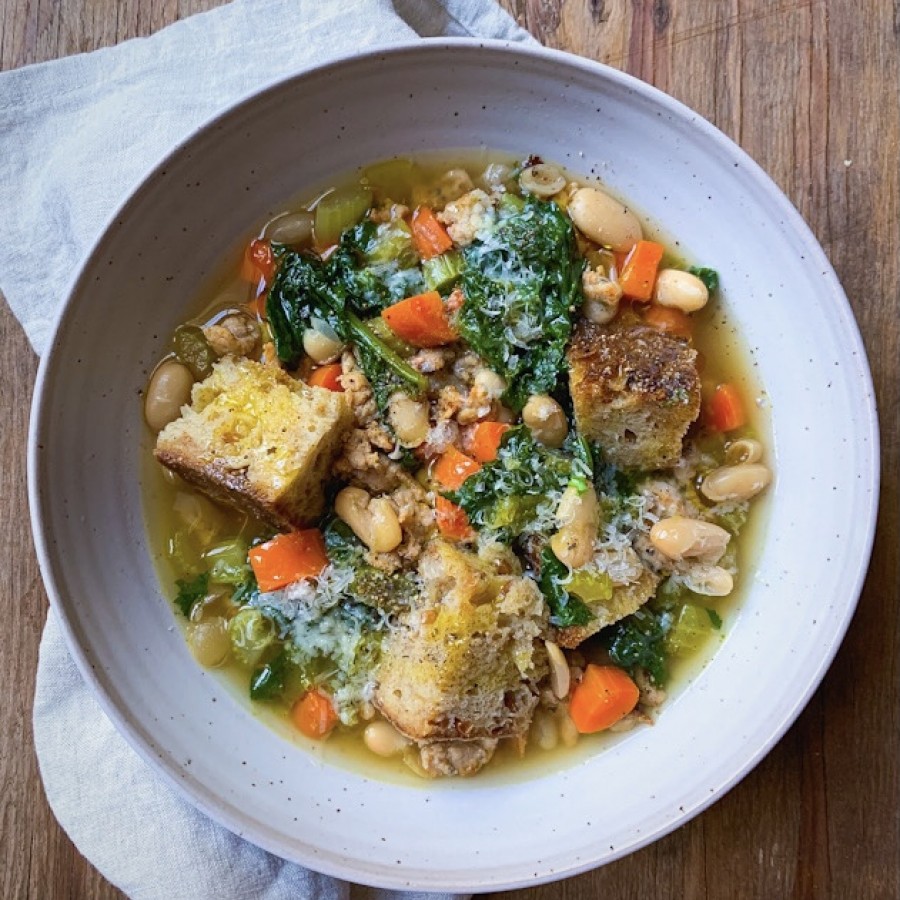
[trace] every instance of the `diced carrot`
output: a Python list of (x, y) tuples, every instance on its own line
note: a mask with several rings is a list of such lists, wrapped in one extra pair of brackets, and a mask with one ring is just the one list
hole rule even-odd
[(481, 464), (452, 446), (439, 457), (432, 470), (432, 475), (445, 490), (458, 490), (468, 477), (481, 470)]
[(320, 574), (329, 563), (322, 534), (317, 528), (280, 534), (271, 540), (251, 548), (248, 556), (261, 591), (272, 591), (305, 578), (314, 577)]
[(649, 301), (652, 297), (658, 268), (664, 252), (664, 246), (655, 242), (642, 240), (637, 242), (627, 257), (622, 268), (619, 272), (618, 282), (627, 298), (642, 301)]
[(441, 346), (457, 340), (458, 336), (448, 320), (440, 294), (436, 291), (430, 291), (399, 301), (382, 311), (381, 316), (394, 333), (400, 338), (415, 347), (430, 348)]
[(734, 383), (724, 383), (718, 385), (706, 405), (704, 418), (707, 425), (715, 431), (725, 432), (732, 431), (743, 426), (746, 422), (746, 413), (740, 393)]
[(331, 363), (314, 368), (307, 379), (307, 383), (312, 386), (321, 387), (336, 392), (343, 392), (344, 390), (341, 380), (342, 368), (341, 363)]
[(276, 265), (270, 242), (263, 239), (255, 239), (249, 244), (242, 260), (241, 271), (241, 279), (251, 283), (255, 283), (262, 279), (268, 284), (275, 272)]
[(682, 311), (673, 307), (667, 307), (656, 303), (652, 303), (646, 307), (643, 315), (644, 321), (652, 327), (664, 333), (675, 335), (690, 340), (693, 334), (693, 324), (689, 316)]
[(639, 688), (625, 671), (615, 666), (588, 664), (581, 680), (573, 689), (569, 706), (569, 714), (578, 731), (583, 734), (593, 733), (609, 728), (633, 710), (637, 704), (639, 697)]
[(444, 226), (440, 223), (431, 209), (425, 206), (418, 206), (412, 215), (411, 226), (413, 241), (422, 259), (429, 259), (445, 252), (452, 247), (453, 242)]
[(496, 459), (503, 434), (511, 427), (507, 424), (491, 421), (484, 421), (475, 425), (472, 431), (468, 448), (472, 456), (479, 462), (490, 462)]
[(435, 500), (436, 523), (442, 535), (452, 540), (465, 540), (474, 536), (474, 532), (469, 523), (467, 514), (462, 508), (438, 494)]
[(338, 723), (339, 719), (330, 698), (316, 688), (305, 693), (293, 706), (291, 710), (291, 719), (299, 731), (310, 738), (318, 740), (325, 738)]

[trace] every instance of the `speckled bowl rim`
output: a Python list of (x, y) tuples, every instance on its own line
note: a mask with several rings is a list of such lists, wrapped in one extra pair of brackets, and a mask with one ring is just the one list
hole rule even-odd
[(173, 790), (219, 824), (282, 857), (283, 850), (247, 832), (242, 822), (229, 815), (215, 803), (188, 790), (179, 775), (181, 768), (174, 759), (160, 758), (145, 745), (138, 730), (105, 689), (75, 637), (46, 532), (38, 472), (41, 443), (46, 439), (46, 387), (54, 374), (54, 347), (68, 323), (72, 298), (84, 289), (85, 271), (90, 260), (98, 254), (114, 221), (149, 188), (147, 183), (190, 145), (197, 135), (226, 122), (232, 113), (269, 91), (316, 74), (339, 72), (345, 64), (380, 57), (422, 53), (424, 43), (447, 50), (476, 47), (486, 52), (545, 60), (628, 88), (686, 126), (700, 132), (717, 149), (740, 161), (744, 178), (765, 195), (809, 252), (808, 264), (814, 264), (826, 277), (845, 330), (847, 351), (857, 357), (857, 387), (865, 405), (864, 418), (868, 424), (866, 470), (861, 475), (870, 497), (856, 526), (866, 532), (863, 547), (841, 586), (846, 598), (842, 616), (833, 620), (829, 643), (803, 685), (794, 685), (792, 706), (780, 721), (771, 721), (769, 733), (749, 746), (741, 765), (715, 791), (700, 797), (664, 825), (606, 852), (598, 846), (596, 858), (554, 869), (552, 855), (517, 877), (471, 879), (461, 862), (460, 876), (452, 881), (432, 881), (419, 885), (381, 865), (360, 860), (359, 867), (347, 867), (321, 857), (297, 860), (327, 874), (388, 888), (467, 891), (514, 889), (571, 876), (616, 860), (668, 834), (715, 802), (757, 765), (793, 723), (819, 685), (835, 655), (853, 615), (865, 577), (873, 543), (878, 505), (879, 458), (878, 425), (871, 377), (857, 323), (832, 267), (807, 224), (766, 173), (724, 134), (686, 106), (661, 91), (629, 75), (599, 63), (559, 51), (508, 42), (459, 38), (419, 40), (383, 46), (363, 53), (352, 54), (270, 84), (236, 102), (182, 139), (162, 161), (154, 165), (101, 231), (69, 289), (38, 371), (29, 430), (28, 487), (32, 527), (40, 566), (50, 601), (57, 613), (71, 656), (104, 711), (127, 741)]

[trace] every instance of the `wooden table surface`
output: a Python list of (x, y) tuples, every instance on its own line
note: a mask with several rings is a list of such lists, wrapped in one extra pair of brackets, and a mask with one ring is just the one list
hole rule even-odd
[[(896, 0), (503, 0), (503, 5), (541, 41), (617, 66), (669, 92), (708, 118), (749, 152), (785, 191), (812, 227), (838, 272), (859, 321), (870, 359), (881, 412), (883, 473), (879, 528), (869, 576), (850, 632), (820, 689), (791, 730), (759, 766), (718, 803), (676, 832), (623, 860), (566, 882), (496, 895), (509, 900), (657, 898), (900, 898), (900, 567), (898, 553), (900, 262), (900, 8)], [(38, 644), (47, 606), (27, 525), (25, 451), (28, 410), (37, 361), (4, 301), (0, 301), (0, 594), (4, 609), (0, 646), (0, 898), (110, 898), (122, 896), (82, 858), (55, 821), (43, 796), (33, 749), (30, 721)], [(185, 16), (218, 4), (212, 0), (0, 0), (0, 70), (94, 49), (155, 30)]]

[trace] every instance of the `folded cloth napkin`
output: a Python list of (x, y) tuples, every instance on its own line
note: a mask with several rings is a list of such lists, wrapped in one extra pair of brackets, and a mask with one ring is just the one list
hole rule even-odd
[[(492, 0), (236, 0), (230, 4), (179, 22), (150, 37), (91, 53), (0, 74), (0, 257), (0, 287), (38, 353), (45, 349), (57, 311), (76, 269), (105, 222), (129, 192), (172, 145), (222, 108), (265, 84), (341, 55), (420, 36), (470, 36), (532, 41)], [(38, 759), (50, 806), (75, 844), (102, 874), (131, 897), (193, 900), (242, 898), (326, 900), (387, 900), (401, 894), (350, 885), (271, 856), (209, 821), (161, 783), (122, 739), (94, 701), (67, 652), (55, 615), (51, 608), (40, 648), (33, 724)]]

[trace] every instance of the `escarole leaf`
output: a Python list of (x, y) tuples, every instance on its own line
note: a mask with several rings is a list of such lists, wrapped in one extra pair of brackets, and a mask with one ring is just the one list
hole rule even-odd
[(503, 401), (518, 412), (531, 394), (551, 392), (565, 366), (565, 348), (571, 333), (573, 312), (580, 306), (583, 263), (577, 253), (572, 223), (556, 204), (528, 196), (521, 208), (506, 216), (486, 239), (477, 241), (464, 250), (464, 267), (459, 280), (466, 298), (456, 323), (461, 335), (509, 384)]
[(341, 339), (354, 344), (360, 365), (372, 386), (379, 408), (384, 409), (391, 394), (400, 389), (416, 397), (426, 389), (426, 380), (360, 320), (359, 314), (366, 305), (365, 299), (349, 291), (342, 262), (324, 262), (316, 256), (279, 247), (275, 250), (279, 264), (267, 301), (267, 313), (278, 357), (286, 366), (295, 367), (301, 358), (303, 334), (306, 329), (311, 327), (313, 318), (324, 320)]

